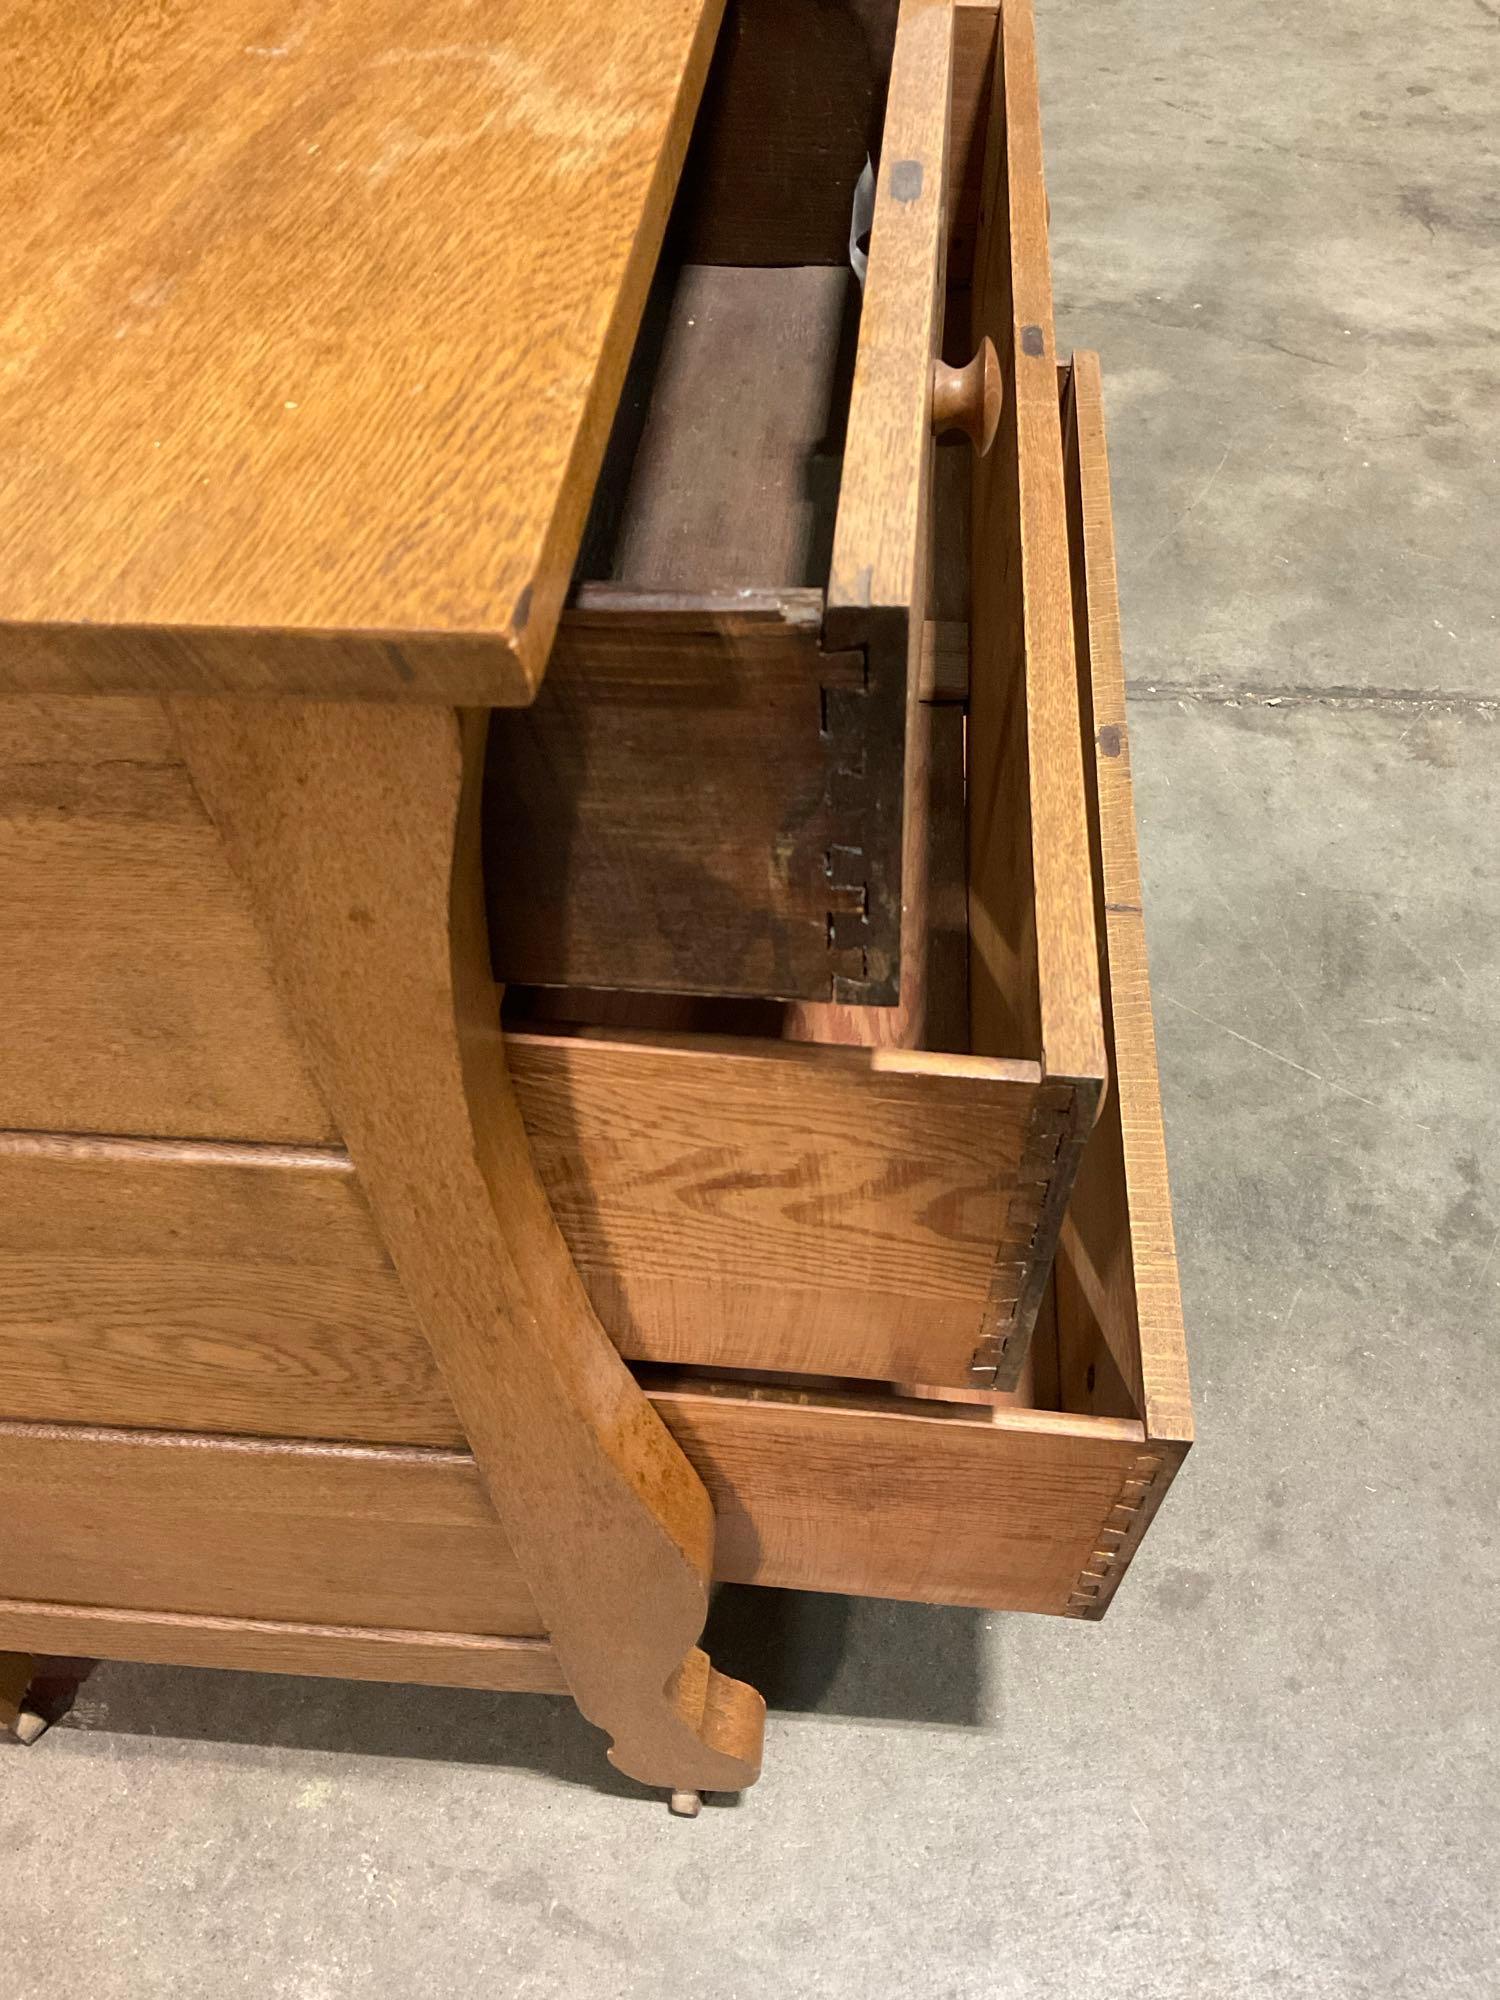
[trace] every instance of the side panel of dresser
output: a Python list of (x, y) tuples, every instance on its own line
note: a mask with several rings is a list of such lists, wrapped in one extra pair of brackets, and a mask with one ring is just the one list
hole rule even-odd
[(1194, 1430), (1155, 1043), (1131, 773), (1100, 357), (1080, 351), (1060, 380), (1075, 627), (1102, 989), (1111, 1085), (1080, 1167), (1056, 1260), (1056, 1308), (1064, 1328), (1062, 1396), (1077, 1410), (1131, 1409), (1142, 1415), (1159, 1470), (1145, 1489), (1127, 1488), (1073, 1597), (1075, 1616), (1101, 1617), (1193, 1440)]

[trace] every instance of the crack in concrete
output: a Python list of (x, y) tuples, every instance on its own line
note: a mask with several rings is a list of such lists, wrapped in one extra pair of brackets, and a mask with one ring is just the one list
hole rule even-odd
[(1215, 705), (1277, 707), (1324, 706), (1344, 708), (1413, 707), (1474, 712), (1492, 718), (1500, 714), (1500, 699), (1463, 691), (1360, 685), (1272, 684), (1261, 689), (1222, 683), (1189, 683), (1132, 679), (1125, 686), (1131, 700), (1189, 700)]

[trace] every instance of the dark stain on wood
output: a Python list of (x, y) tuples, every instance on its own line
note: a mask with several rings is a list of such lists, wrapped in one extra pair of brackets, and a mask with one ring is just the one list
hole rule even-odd
[(924, 183), (923, 167), (920, 161), (905, 159), (893, 163), (890, 174), (889, 185), (892, 198), (903, 204), (908, 204), (920, 198)]

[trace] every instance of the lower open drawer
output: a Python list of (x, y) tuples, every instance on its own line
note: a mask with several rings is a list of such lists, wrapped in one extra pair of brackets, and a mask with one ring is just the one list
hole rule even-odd
[[(0, 1517), (16, 1525), (0, 1542), (0, 1647), (501, 1686), (558, 1685), (532, 1604), (348, 1174), (311, 1150), (181, 1146), (16, 1135), (0, 1146)], [(730, 1581), (1098, 1617), (1191, 1441), (1191, 1426), (1140, 911), (1097, 364), (1078, 356), (1064, 398), (1078, 655), (1083, 669), (1101, 986), (1112, 1083), (1082, 1160), (1026, 1375), (1010, 1395), (968, 1397), (831, 1382), (730, 1379), (643, 1365), (652, 1398), (714, 1495), (718, 1575)]]

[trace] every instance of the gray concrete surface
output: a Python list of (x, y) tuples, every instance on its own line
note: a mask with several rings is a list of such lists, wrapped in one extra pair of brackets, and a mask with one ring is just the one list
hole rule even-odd
[(1496, 1994), (1497, 1297), (1500, 1293), (1497, 610), (1500, 605), (1500, 292), (1494, 128), (1500, 13), (1488, 0), (1350, 6), (1043, 0), (1042, 41), (1061, 330), (1105, 354), (1156, 999), (1201, 1442), (1102, 1627), (810, 1599), (729, 1605), (720, 1653), (753, 1668), (774, 1696), (766, 1780), (744, 1803), (686, 1824), (595, 1784), (598, 1742), (561, 1703), (110, 1668), (95, 1677), (72, 1724), (0, 1766), (0, 1843), (6, 1886), (0, 1991), (19, 2000), (254, 1994), (258, 2000), (681, 1994), (1204, 2000), (1257, 1996), (1475, 2000)]

